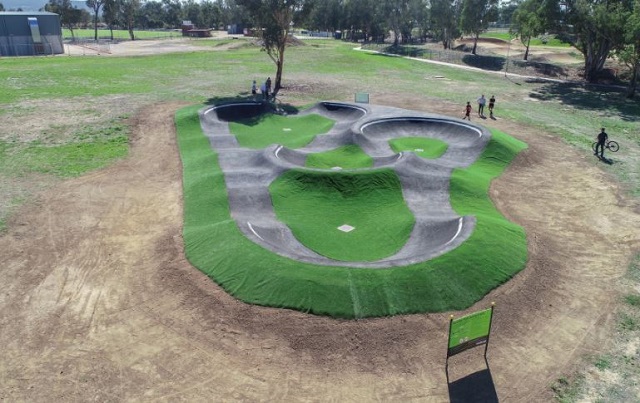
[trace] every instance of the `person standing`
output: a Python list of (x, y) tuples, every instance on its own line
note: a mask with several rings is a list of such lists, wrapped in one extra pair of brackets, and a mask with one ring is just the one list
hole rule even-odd
[(266, 99), (269, 100), (269, 95), (271, 92), (271, 88), (272, 82), (270, 77), (268, 77), (266, 83)]
[(465, 111), (465, 115), (462, 120), (467, 119), (470, 121), (470, 114), (472, 110), (472, 106), (470, 105), (470, 101), (468, 101), (465, 108), (464, 113)]
[(601, 132), (598, 134), (596, 139), (597, 141), (596, 149), (595, 150), (594, 155), (598, 155), (598, 149), (600, 149), (599, 157), (600, 159), (604, 159), (603, 155), (606, 142), (608, 138), (608, 134), (605, 132), (605, 128), (601, 128)]
[(493, 94), (489, 100), (489, 104), (488, 106), (490, 113), (490, 117), (493, 118), (493, 111), (495, 104), (495, 97)]
[(484, 113), (483, 115), (485, 105), (486, 103), (486, 99), (483, 93), (477, 100), (478, 104), (478, 116), (480, 117), (484, 117)]
[(257, 92), (257, 85), (256, 80), (253, 80), (251, 88), (251, 93), (254, 101), (256, 100)]
[(267, 90), (266, 83), (262, 83), (260, 89), (263, 96), (263, 101), (266, 101), (268, 97), (267, 96)]

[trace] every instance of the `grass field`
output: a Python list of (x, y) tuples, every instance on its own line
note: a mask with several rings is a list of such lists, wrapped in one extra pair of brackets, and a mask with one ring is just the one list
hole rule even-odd
[[(50, 157), (47, 170), (22, 164), (20, 156), (46, 145), (50, 147), (69, 147), (80, 141), (81, 134), (90, 136), (82, 141), (102, 148), (106, 139), (101, 133), (114, 132), (126, 122), (126, 117), (143, 106), (166, 101), (197, 103), (247, 96), (252, 79), (262, 80), (275, 72), (274, 66), (263, 52), (247, 43), (246, 47), (230, 51), (206, 53), (202, 52), (155, 56), (94, 58), (88, 57), (3, 58), (0, 67), (0, 82), (4, 83), (0, 96), (0, 187), (0, 229), (4, 225), (7, 216), (23, 203), (32, 201), (35, 193), (78, 171), (71, 168), (87, 158), (81, 157), (74, 163)], [(497, 95), (496, 116), (537, 128), (543, 136), (551, 132), (590, 158), (590, 144), (602, 125), (621, 146), (612, 165), (602, 165), (602, 169), (625, 186), (629, 194), (640, 198), (640, 102), (625, 99), (621, 89), (505, 78), (500, 75), (474, 73), (390, 57), (353, 51), (353, 44), (330, 40), (316, 40), (306, 46), (291, 47), (287, 50), (282, 100), (299, 106), (320, 100), (351, 100), (354, 92), (371, 92), (372, 103), (390, 94), (400, 94), (404, 99), (419, 103), (423, 99), (455, 104), (451, 114), (458, 114), (467, 100), (473, 100), (481, 93)], [(624, 338), (638, 338), (640, 331), (632, 324), (637, 322), (637, 309), (632, 300), (620, 302), (636, 310), (630, 321), (622, 312), (618, 322)], [(609, 354), (616, 360), (595, 358), (592, 363), (604, 368), (607, 363), (630, 362), (621, 348)], [(564, 384), (573, 393), (570, 377), (559, 383), (558, 390), (562, 394)], [(627, 380), (637, 379), (639, 372), (637, 366), (626, 375)], [(115, 148), (126, 147), (126, 141), (112, 143)], [(629, 280), (637, 287), (639, 280), (636, 275)], [(443, 76), (446, 81), (435, 81), (434, 76)], [(206, 41), (193, 41), (206, 47)], [(115, 158), (123, 154), (114, 151)], [(73, 159), (78, 153), (68, 153)]]

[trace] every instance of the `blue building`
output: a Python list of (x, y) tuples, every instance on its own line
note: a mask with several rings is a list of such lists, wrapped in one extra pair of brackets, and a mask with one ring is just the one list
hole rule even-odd
[(64, 54), (64, 48), (62, 40), (62, 33), (59, 15), (54, 13), (46, 12), (0, 12), (0, 56), (23, 56)]

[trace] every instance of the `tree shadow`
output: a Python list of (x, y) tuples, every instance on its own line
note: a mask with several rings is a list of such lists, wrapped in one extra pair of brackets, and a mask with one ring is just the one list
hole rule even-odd
[(393, 46), (394, 45), (383, 48), (383, 52), (390, 53), (397, 55), (407, 56), (412, 57), (416, 57), (420, 58), (425, 56), (428, 52), (424, 49), (411, 46), (400, 45)]
[(500, 71), (504, 69), (505, 62), (505, 58), (497, 56), (491, 56), (477, 55), (467, 54), (462, 57), (462, 62), (468, 66), (491, 71)]
[(491, 373), (490, 369), (487, 364), (487, 368), (473, 373), (448, 384), (449, 398), (451, 403), (471, 403), (475, 402), (482, 403), (496, 403), (499, 401)]
[(269, 116), (273, 114), (284, 115), (295, 115), (299, 113), (300, 109), (293, 105), (286, 103), (280, 103), (277, 99), (268, 102), (263, 100), (262, 96), (258, 95), (255, 100), (251, 94), (247, 92), (241, 93), (235, 96), (217, 96), (209, 98), (205, 102), (206, 105), (217, 106), (239, 103), (247, 104), (249, 105), (236, 108), (223, 108), (228, 110), (217, 112), (220, 118), (225, 121), (238, 123), (249, 126), (256, 126)]
[[(546, 82), (535, 92), (530, 92), (529, 97), (542, 101), (555, 101), (585, 110), (596, 111), (600, 113), (607, 112), (619, 116), (622, 120), (629, 121), (636, 121), (640, 120), (640, 102), (637, 100), (630, 100), (625, 97), (625, 89), (620, 87), (571, 83), (567, 83)], [(527, 82), (534, 82), (537, 80), (527, 80)]]
[(527, 70), (530, 69), (535, 73), (547, 77), (558, 77), (566, 78), (568, 74), (567, 70), (563, 67), (547, 63), (526, 61), (522, 60), (510, 60), (510, 63), (519, 68)]

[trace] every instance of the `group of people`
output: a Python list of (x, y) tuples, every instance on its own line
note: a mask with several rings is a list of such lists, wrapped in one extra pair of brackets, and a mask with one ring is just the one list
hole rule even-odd
[[(484, 93), (477, 99), (478, 107), (477, 113), (480, 118), (485, 118), (484, 111), (485, 106), (487, 102)], [(466, 119), (471, 120), (470, 118), (472, 110), (472, 107), (470, 101), (468, 101), (464, 110), (465, 114), (462, 120)], [(489, 108), (490, 117), (492, 118), (494, 117), (493, 113), (495, 105), (496, 100), (493, 94), (489, 100), (488, 110)]]
[[(271, 91), (272, 82), (270, 77), (269, 76), (265, 82), (261, 84), (260, 89), (264, 101), (268, 101)], [(251, 91), (254, 101), (257, 100), (257, 90), (258, 92), (257, 84), (256, 80), (253, 80), (252, 84)]]

